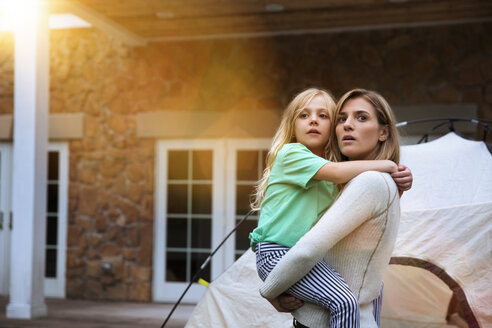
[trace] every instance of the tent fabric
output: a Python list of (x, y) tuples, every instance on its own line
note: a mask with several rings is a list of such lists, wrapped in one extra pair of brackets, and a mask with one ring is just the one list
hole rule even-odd
[(399, 232), (393, 256), (398, 257), (424, 260), (440, 268), (462, 289), (473, 314), (481, 327), (492, 326), (492, 246), (491, 240), (492, 230), (492, 157), (484, 143), (464, 139), (453, 133), (448, 134), (429, 143), (402, 147), (401, 162), (411, 168), (414, 178), (412, 189), (404, 194), (401, 199), (402, 216)]
[[(465, 302), (469, 305), (471, 314), (479, 327), (492, 327), (492, 227), (492, 158), (484, 143), (466, 140), (453, 133), (426, 144), (403, 146), (401, 150), (401, 162), (411, 168), (414, 178), (412, 189), (404, 194), (401, 200), (402, 212), (399, 231), (393, 255), (395, 259), (415, 259), (414, 263), (428, 263), (443, 271), (464, 293)], [(292, 327), (291, 316), (287, 314), (277, 313), (269, 303), (262, 299), (258, 292), (261, 282), (256, 273), (254, 253), (248, 250), (241, 258), (212, 283), (196, 307), (186, 327)], [(442, 309), (446, 306), (448, 297), (441, 292), (440, 304), (433, 316), (429, 311), (425, 293), (413, 293), (413, 299), (405, 299), (398, 291), (385, 288), (384, 299), (400, 298), (399, 302), (414, 310), (410, 314), (404, 308), (399, 312), (397, 307), (386, 310), (383, 303), (383, 314), (382, 327), (410, 327), (407, 322), (412, 322), (412, 327), (438, 327), (444, 324)], [(401, 281), (417, 279), (421, 290), (438, 288), (427, 280), (415, 276), (408, 272), (397, 275)], [(385, 275), (385, 283), (389, 286), (398, 282), (390, 275)]]
[(260, 327), (283, 328), (292, 326), (292, 316), (287, 313), (279, 313), (264, 299), (260, 296), (258, 291), (262, 282), (256, 271), (256, 261), (255, 254), (249, 249), (227, 270), (213, 282), (209, 286), (205, 294), (195, 308), (191, 317), (188, 321), (185, 327), (194, 328), (227, 327), (247, 328)]
[(491, 236), (492, 202), (477, 204), (456, 206), (438, 209), (420, 210), (402, 212), (401, 224), (393, 256), (420, 259), (433, 264), (445, 271), (447, 275), (460, 286), (474, 315), (481, 327), (492, 326), (492, 264), (492, 249)]
[(411, 168), (414, 178), (412, 188), (403, 194), (400, 204), (402, 211), (448, 207), (452, 206), (488, 202), (492, 201), (492, 157), (484, 142), (467, 140), (451, 132), (440, 138), (427, 143), (401, 147), (400, 162)]
[[(384, 279), (386, 292), (383, 298), (383, 305), (382, 322), (384, 327), (401, 328), (414, 328), (417, 322), (420, 327), (441, 327), (446, 326), (446, 319), (449, 301), (453, 293), (446, 284), (431, 272), (420, 268), (403, 265), (390, 265), (385, 273)], [(410, 303), (406, 300), (416, 300)]]

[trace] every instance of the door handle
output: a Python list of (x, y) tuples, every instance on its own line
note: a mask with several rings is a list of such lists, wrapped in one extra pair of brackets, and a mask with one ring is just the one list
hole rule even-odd
[(0, 230), (3, 230), (3, 212), (0, 211)]
[(10, 211), (9, 216), (9, 230), (12, 230), (13, 222), (13, 215), (12, 211)]

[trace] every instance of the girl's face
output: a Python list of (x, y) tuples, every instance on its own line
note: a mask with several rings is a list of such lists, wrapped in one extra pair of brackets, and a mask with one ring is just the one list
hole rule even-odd
[(376, 111), (372, 105), (368, 101), (363, 98), (355, 98), (347, 101), (343, 106), (339, 114), (336, 129), (336, 133), (338, 145), (342, 154), (352, 160), (369, 160), (375, 158), (381, 142), (385, 141), (389, 134), (387, 126), (380, 125), (378, 121)]
[(296, 141), (304, 145), (313, 153), (324, 158), (325, 154), (325, 147), (328, 142), (330, 134), (330, 125), (331, 123), (327, 106), (324, 100), (321, 96), (317, 96), (312, 99), (300, 113), (298, 117), (296, 118), (294, 126), (294, 133)]

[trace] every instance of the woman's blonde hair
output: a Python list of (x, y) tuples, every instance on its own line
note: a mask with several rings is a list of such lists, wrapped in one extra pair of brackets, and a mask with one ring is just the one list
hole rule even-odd
[(349, 159), (342, 154), (338, 146), (335, 127), (338, 121), (340, 112), (348, 100), (359, 98), (363, 98), (371, 104), (375, 110), (379, 124), (388, 127), (388, 136), (386, 140), (379, 142), (379, 148), (376, 153), (375, 160), (391, 160), (398, 164), (400, 159), (400, 149), (399, 136), (396, 127), (396, 120), (391, 108), (385, 99), (378, 93), (374, 91), (362, 89), (354, 89), (344, 94), (338, 102), (334, 115), (333, 125), (331, 138), (334, 142), (330, 142), (330, 152), (333, 157), (334, 161), (345, 161)]
[[(279, 151), (285, 144), (289, 143), (296, 142), (294, 130), (295, 121), (305, 107), (317, 96), (322, 97), (326, 104), (331, 122), (333, 121), (336, 104), (331, 94), (325, 90), (314, 88), (309, 88), (298, 94), (288, 105), (283, 113), (280, 125), (273, 138), (271, 147), (266, 158), (266, 167), (263, 173), (263, 177), (256, 183), (255, 193), (252, 195), (253, 199), (250, 207), (255, 210), (259, 210), (264, 197), (270, 174), (274, 161)], [(330, 142), (329, 140), (325, 148), (325, 155), (327, 154)]]

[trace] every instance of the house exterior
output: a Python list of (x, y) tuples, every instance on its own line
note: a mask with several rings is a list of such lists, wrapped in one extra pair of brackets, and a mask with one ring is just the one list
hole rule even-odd
[[(49, 127), (45, 258), (45, 296), (79, 299), (174, 302), (210, 252), (248, 211), (249, 196), (264, 167), (266, 153), (284, 107), (297, 92), (312, 86), (328, 89), (337, 98), (350, 89), (360, 87), (377, 90), (396, 108), (397, 116), (418, 119), (439, 107), (439, 116), (449, 113), (467, 116), (471, 113), (484, 120), (492, 120), (492, 20), (432, 24), (391, 26), (313, 32), (174, 39), (134, 46), (96, 28), (52, 30), (50, 34), (49, 67)], [(12, 177), (14, 98), (14, 37), (12, 32), (0, 32), (0, 192), (2, 219), (0, 234), (2, 245), (0, 293), (9, 294), (9, 262), (14, 254), (9, 250)], [(210, 282), (236, 260), (248, 246), (248, 234), (256, 223), (254, 214), (213, 258), (202, 278)], [(205, 288), (197, 283), (185, 297), (184, 302), (196, 302)]]

